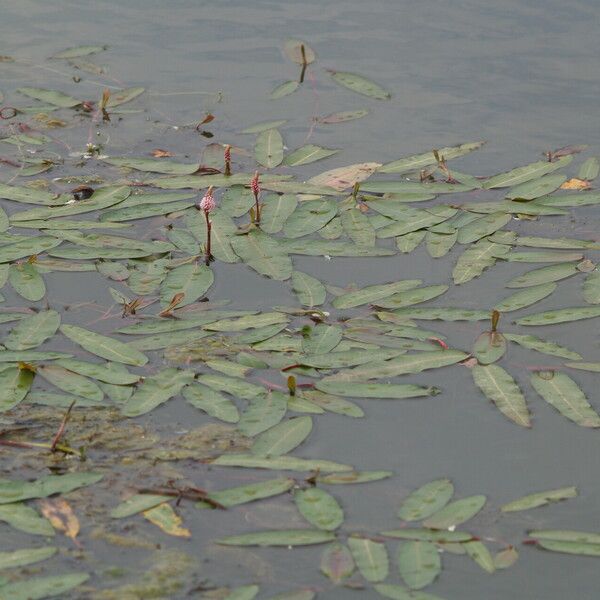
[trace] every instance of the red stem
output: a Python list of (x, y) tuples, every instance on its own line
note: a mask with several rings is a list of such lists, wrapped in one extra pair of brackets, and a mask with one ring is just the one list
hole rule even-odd
[(209, 217), (209, 211), (204, 211), (205, 216), (207, 228), (207, 240), (205, 252), (205, 265), (209, 267), (212, 256), (211, 251), (211, 230), (212, 224)]

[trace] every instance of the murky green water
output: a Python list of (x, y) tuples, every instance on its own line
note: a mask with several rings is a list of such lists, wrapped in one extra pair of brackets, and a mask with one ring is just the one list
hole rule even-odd
[[(568, 144), (590, 144), (588, 156), (598, 153), (597, 99), (600, 86), (595, 2), (422, 2), (418, 4), (393, 2), (164, 2), (132, 1), (85, 4), (65, 1), (4, 3), (0, 53), (28, 59), (46, 68), (25, 68), (1, 63), (1, 92), (29, 84), (97, 98), (108, 80), (85, 74), (81, 83), (70, 82), (72, 71), (45, 58), (68, 45), (109, 44), (96, 63), (108, 65), (109, 85), (147, 87), (148, 118), (110, 127), (109, 154), (139, 156), (158, 146), (176, 152), (180, 161), (193, 162), (208, 141), (189, 127), (209, 111), (218, 117), (209, 127), (215, 139), (252, 149), (253, 139), (236, 133), (250, 124), (281, 118), (290, 120), (281, 130), (290, 150), (307, 142), (344, 150), (333, 158), (301, 168), (303, 179), (337, 166), (366, 161), (387, 162), (408, 154), (477, 139), (488, 140), (485, 149), (451, 163), (458, 171), (479, 175), (494, 174), (541, 158), (539, 153)], [(344, 530), (371, 533), (398, 527), (397, 508), (407, 493), (430, 480), (449, 476), (459, 496), (487, 494), (489, 506), (468, 526), (482, 535), (517, 544), (521, 556), (514, 567), (488, 575), (467, 557), (444, 554), (444, 571), (427, 591), (447, 600), (596, 598), (599, 580), (597, 559), (553, 553), (519, 545), (530, 529), (598, 530), (597, 511), (600, 488), (597, 464), (598, 432), (569, 423), (535, 395), (528, 381), (530, 367), (559, 363), (513, 345), (503, 363), (523, 387), (533, 414), (533, 429), (521, 429), (506, 419), (474, 388), (468, 369), (454, 368), (408, 376), (410, 383), (439, 386), (444, 392), (432, 398), (400, 401), (360, 400), (365, 419), (319, 414), (309, 442), (293, 452), (297, 456), (347, 462), (362, 470), (391, 469), (396, 475), (379, 483), (331, 488), (347, 512)], [(112, 529), (153, 539), (165, 553), (174, 547), (200, 560), (184, 591), (168, 593), (172, 598), (201, 597), (201, 586), (261, 584), (260, 598), (306, 586), (319, 592), (317, 598), (379, 598), (372, 589), (335, 588), (318, 571), (321, 549), (239, 549), (212, 545), (214, 538), (262, 529), (304, 527), (291, 499), (284, 496), (226, 511), (199, 511), (184, 502), (180, 512), (193, 535), (189, 541), (168, 537), (140, 519)], [(334, 286), (369, 285), (419, 277), (427, 284), (448, 283), (458, 252), (433, 260), (422, 246), (410, 254), (379, 258), (294, 257), (294, 267)], [(57, 572), (81, 569), (95, 573), (90, 584), (101, 587), (124, 584), (157, 560), (148, 549), (127, 549), (90, 538), (86, 516), (81, 514), (83, 551), (52, 559)], [(231, 299), (231, 310), (270, 310), (274, 305), (297, 306), (289, 286), (264, 278), (244, 266), (216, 263), (211, 299)], [(505, 263), (462, 286), (453, 286), (435, 305), (487, 309), (510, 292), (504, 286), (509, 279), (538, 265)], [(112, 303), (105, 279), (95, 274), (54, 273), (46, 278), (47, 296), (55, 306), (94, 302), (105, 308)], [(585, 206), (563, 217), (511, 222), (510, 229), (524, 235), (597, 239), (597, 209)], [(288, 37), (302, 37), (320, 56), (302, 91), (277, 102), (265, 99), (277, 83), (297, 77), (297, 67), (284, 59), (280, 49)], [(599, 360), (596, 320), (535, 328), (534, 334), (577, 350), (589, 361)], [(177, 398), (139, 421), (171, 434), (197, 427), (211, 420)], [(190, 461), (173, 467), (202, 488), (215, 489), (256, 481), (257, 474), (249, 470), (225, 470)], [(577, 499), (498, 519), (497, 507), (524, 494), (571, 485), (580, 489)], [(323, 75), (323, 67), (366, 74), (392, 92), (392, 101), (381, 104), (338, 88)], [(452, 347), (468, 349), (487, 323), (446, 323), (423, 321), (422, 326), (447, 335)], [(368, 118), (311, 131), (311, 116), (369, 107)], [(539, 311), (583, 304), (579, 281), (561, 284)], [(3, 550), (29, 546), (29, 539), (0, 524)], [(574, 376), (595, 407), (597, 375), (579, 370)], [(87, 326), (101, 314), (93, 307), (72, 310), (69, 322)], [(81, 126), (59, 134), (77, 152), (84, 147)], [(148, 466), (148, 486), (164, 483), (170, 468), (162, 467), (158, 478)], [(109, 318), (90, 327), (108, 334), (122, 324)], [(23, 460), (22, 473), (8, 472), (3, 476), (38, 477)], [(112, 564), (126, 569), (123, 579), (106, 576)], [(4, 290), (7, 307), (23, 303), (13, 292)], [(400, 582), (392, 553), (391, 582)], [(106, 496), (99, 504), (113, 508), (117, 499)], [(503, 317), (503, 331), (515, 318), (509, 313)], [(1, 157), (13, 153), (2, 147)]]

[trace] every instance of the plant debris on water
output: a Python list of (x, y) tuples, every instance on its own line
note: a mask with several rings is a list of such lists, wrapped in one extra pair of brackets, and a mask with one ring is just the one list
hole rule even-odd
[[(10, 527), (16, 534), (0, 554), (0, 600), (62, 597), (76, 589), (91, 599), (170, 597), (198, 592), (207, 598), (250, 599), (271, 588), (267, 555), (234, 549), (238, 546), (281, 547), (324, 545), (314, 563), (314, 578), (273, 598), (313, 598), (329, 586), (368, 589), (388, 598), (441, 598), (415, 592), (437, 581), (446, 565), (445, 553), (463, 555), (489, 574), (516, 563), (520, 539), (496, 532), (510, 514), (577, 497), (578, 489), (563, 482), (503, 504), (474, 490), (456, 490), (450, 478), (424, 479), (421, 488), (405, 493), (385, 531), (369, 531), (346, 515), (344, 487), (403, 476), (318, 456), (310, 447), (321, 417), (368, 419), (370, 402), (384, 401), (391, 415), (401, 415), (403, 402), (428, 402), (451, 384), (422, 384), (411, 376), (440, 369), (469, 370), (477, 411), (493, 411), (516, 427), (535, 428), (535, 409), (545, 402), (575, 426), (600, 428), (600, 415), (577, 379), (581, 371), (600, 372), (600, 365), (582, 349), (561, 346), (551, 326), (600, 317), (600, 274), (595, 263), (600, 244), (596, 239), (556, 238), (544, 225), (581, 207), (600, 204), (594, 181), (600, 170), (597, 157), (578, 158), (585, 146), (565, 146), (500, 174), (470, 175), (455, 170), (450, 161), (482, 148), (483, 141), (465, 142), (383, 162), (344, 163), (342, 149), (307, 143), (316, 127), (332, 128), (367, 116), (393, 94), (360, 73), (319, 69), (316, 52), (302, 40), (287, 40), (282, 51), (300, 73), (266, 94), (272, 102), (303, 92), (308, 75), (326, 90), (337, 85), (361, 96), (367, 107), (310, 118), (307, 142), (293, 149), (285, 145), (287, 119), (277, 119), (242, 128), (238, 137), (219, 114), (218, 104), (191, 126), (179, 127), (177, 134), (196, 141), (199, 158), (184, 156), (160, 139), (152, 139), (152, 150), (131, 149), (112, 142), (110, 132), (153, 113), (146, 88), (84, 88), (86, 71), (101, 79), (107, 73), (91, 61), (107, 47), (91, 44), (55, 52), (49, 59), (77, 72), (81, 87), (56, 80), (56, 90), (28, 85), (5, 91), (1, 116), (0, 267), (2, 342), (0, 349), (0, 441), (3, 477), (0, 481), (0, 521), (4, 540)], [(305, 271), (299, 255), (333, 261), (342, 256), (368, 261), (400, 260), (418, 250), (435, 260), (450, 256), (453, 264), (443, 278), (406, 279), (340, 288)], [(241, 564), (244, 572), (264, 573), (244, 582), (205, 575), (191, 551), (169, 549), (170, 538), (195, 539), (193, 513), (203, 516), (244, 510), (251, 528), (238, 533), (219, 518), (201, 554)], [(563, 553), (600, 557), (600, 534), (565, 530), (523, 530), (526, 545)], [(259, 311), (241, 287), (234, 299), (221, 294), (221, 278), (243, 278), (250, 272), (274, 281), (296, 302)], [(475, 290), (468, 304), (452, 305), (452, 291), (504, 263), (531, 263), (505, 284), (506, 293), (490, 302), (479, 301)], [(95, 541), (145, 552), (144, 565), (137, 574), (94, 552)], [(160, 408), (176, 402), (203, 416), (201, 426), (177, 430)], [(528, 367), (507, 358), (517, 348), (526, 349), (541, 366)], [(579, 286), (570, 306), (556, 307), (557, 289)], [(344, 166), (320, 169), (306, 166), (333, 158)], [(533, 219), (536, 235), (522, 235), (519, 223)], [(473, 340), (465, 346), (463, 321), (472, 322)], [(244, 505), (269, 500), (268, 514)], [(106, 307), (97, 300), (99, 288), (113, 301)], [(76, 295), (61, 287), (67, 276)]]

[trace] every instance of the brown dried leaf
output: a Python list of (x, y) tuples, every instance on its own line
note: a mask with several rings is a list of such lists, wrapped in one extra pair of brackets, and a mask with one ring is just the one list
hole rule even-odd
[(153, 508), (143, 512), (144, 517), (163, 531), (169, 535), (190, 538), (192, 533), (186, 528), (182, 527), (182, 519), (175, 512), (169, 503), (165, 502)]
[(571, 178), (563, 183), (560, 187), (560, 189), (575, 190), (579, 190), (590, 189), (591, 185), (588, 181), (576, 178)]
[(48, 519), (52, 525), (56, 530), (64, 532), (65, 535), (74, 541), (80, 530), (80, 523), (67, 501), (61, 498), (40, 500), (40, 509), (44, 517)]
[(157, 149), (152, 150), (151, 155), (156, 158), (170, 157), (174, 156), (174, 154), (167, 150), (157, 148)]

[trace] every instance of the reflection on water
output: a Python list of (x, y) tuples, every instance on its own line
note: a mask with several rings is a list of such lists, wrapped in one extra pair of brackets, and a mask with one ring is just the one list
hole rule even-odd
[[(4, 4), (1, 52), (37, 61), (70, 44), (105, 43), (111, 47), (103, 56), (115, 84), (148, 86), (155, 120), (148, 122), (149, 132), (125, 126), (111, 131), (110, 152), (136, 151), (150, 137), (195, 159), (205, 141), (171, 128), (196, 121), (208, 110), (218, 115), (219, 139), (248, 147), (251, 141), (235, 133), (251, 123), (294, 115), (283, 131), (290, 149), (302, 144), (311, 130), (307, 116), (370, 107), (370, 117), (335, 127), (315, 129), (310, 142), (344, 150), (326, 163), (330, 167), (368, 160), (386, 162), (407, 154), (473, 139), (487, 139), (488, 148), (455, 163), (458, 169), (484, 175), (537, 159), (541, 151), (571, 143), (597, 144), (600, 125), (597, 115), (600, 75), (597, 5), (593, 0), (574, 2), (423, 1), (418, 3), (377, 0), (365, 2), (151, 2), (145, 1), (79, 3), (58, 0), (49, 4), (32, 1)], [(598, 433), (576, 428), (540, 401), (532, 402), (534, 429), (520, 430), (492, 410), (472, 386), (467, 369), (411, 376), (411, 383), (437, 385), (445, 392), (434, 398), (402, 402), (364, 401), (367, 420), (321, 417), (310, 447), (297, 453), (357, 464), (366, 469), (392, 469), (398, 476), (365, 488), (343, 489), (348, 522), (368, 532), (388, 528), (401, 498), (410, 490), (433, 478), (451, 476), (460, 495), (487, 494), (494, 507), (529, 492), (577, 484), (582, 496), (558, 507), (527, 514), (498, 526), (479, 517), (489, 531), (508, 531), (515, 540), (527, 529), (543, 527), (595, 530), (600, 483), (595, 466)], [(287, 505), (273, 501), (254, 511), (205, 515), (189, 510), (185, 515), (197, 541), (192, 544), (167, 542), (209, 560), (206, 576), (218, 582), (245, 583), (257, 574), (282, 589), (313, 581), (319, 551), (261, 552), (206, 548), (198, 541), (263, 526), (293, 526), (300, 522)], [(461, 557), (447, 556), (443, 577), (431, 590), (449, 599), (529, 600), (596, 597), (598, 565), (594, 560), (523, 550), (521, 560), (509, 572), (490, 577)], [(336, 286), (371, 284), (418, 277), (430, 284), (446, 282), (456, 256), (432, 261), (421, 248), (409, 257), (328, 260), (297, 257), (296, 267)], [(280, 56), (281, 43), (291, 35), (306, 38), (321, 56), (318, 66), (366, 73), (395, 95), (390, 103), (377, 103), (344, 93), (323, 77), (278, 104), (264, 99), (277, 84), (296, 75), (296, 68)], [(232, 308), (267, 308), (292, 302), (280, 285), (251, 273), (217, 264), (217, 296), (234, 299)], [(444, 305), (490, 307), (504, 292), (503, 283), (525, 268), (503, 263), (475, 283), (451, 288)], [(574, 218), (554, 219), (551, 225), (525, 222), (512, 226), (522, 234), (596, 237), (594, 210), (583, 209)], [(78, 83), (68, 83), (59, 64), (36, 70), (37, 81), (22, 78), (32, 73), (3, 64), (3, 90), (29, 83), (78, 92)], [(576, 348), (590, 360), (598, 360), (597, 342), (590, 336), (589, 322), (550, 327), (538, 334)], [(110, 302), (103, 282), (67, 291), (69, 277), (63, 273), (53, 279), (48, 291), (67, 302), (85, 301), (92, 292), (101, 304)], [(203, 419), (179, 402), (151, 413), (152, 421), (170, 420), (175, 429)], [(439, 332), (451, 331), (454, 346), (468, 348), (483, 324), (437, 325)], [(507, 360), (525, 388), (529, 353), (513, 347)], [(543, 309), (577, 304), (578, 290), (564, 284)], [(319, 595), (324, 598), (370, 597), (366, 591), (328, 590)], [(577, 379), (593, 402), (595, 375), (582, 372)], [(85, 93), (96, 97), (101, 87), (85, 81)], [(201, 471), (208, 483), (217, 485), (219, 474)], [(228, 473), (228, 483), (245, 474)], [(305, 172), (323, 170), (319, 163)], [(70, 140), (78, 148), (82, 140)]]

